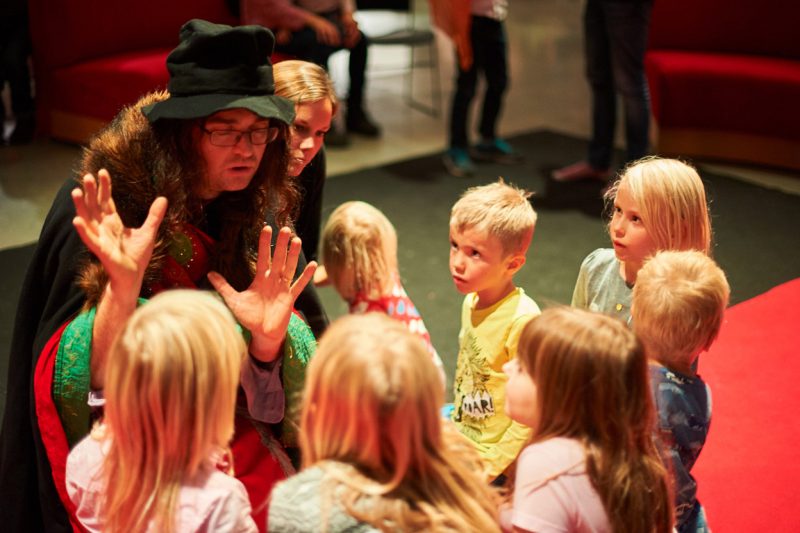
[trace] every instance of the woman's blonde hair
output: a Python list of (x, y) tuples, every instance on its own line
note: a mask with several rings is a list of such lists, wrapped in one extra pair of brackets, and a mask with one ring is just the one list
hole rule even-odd
[(724, 273), (712, 259), (697, 251), (662, 251), (646, 262), (639, 273), (633, 291), (632, 315), (634, 330), (651, 353), (659, 362), (669, 367), (676, 363), (687, 365), (692, 363), (699, 351), (707, 349), (718, 335), (729, 299), (730, 288)]
[(135, 311), (116, 340), (108, 358), (105, 381), (105, 437), (111, 441), (102, 469), (105, 490), (103, 506), (104, 531), (118, 532), (145, 531), (151, 523), (160, 531), (172, 531), (175, 526), (176, 508), (182, 483), (189, 481), (207, 466), (212, 453), (226, 449), (234, 430), (234, 414), (240, 369), (246, 350), (243, 339), (232, 316), (223, 303), (209, 293), (193, 290), (172, 290), (160, 294)]
[(607, 316), (575, 308), (557, 307), (548, 309), (527, 324), (520, 337), (518, 355), (522, 369), (530, 374), (537, 388), (537, 422), (532, 439), (539, 442), (558, 437), (573, 438), (582, 444), (586, 454), (587, 473), (605, 508), (614, 532), (670, 532), (673, 524), (669, 479), (653, 440), (654, 410), (649, 387), (647, 362), (643, 348), (635, 336), (622, 322)]
[(332, 114), (335, 115), (338, 109), (338, 101), (333, 83), (325, 70), (320, 66), (310, 62), (298, 60), (286, 60), (273, 64), (273, 74), (275, 86), (275, 94), (290, 99), (296, 104), (312, 103), (326, 99), (330, 101), (332, 106)]
[(384, 531), (498, 531), (496, 497), (479, 474), (482, 470), (476, 453), (456, 431), (444, 431), (439, 411), (444, 399), (440, 378), (423, 343), (401, 323), (378, 312), (362, 315), (349, 315), (335, 321), (321, 339), (318, 351), (309, 365), (301, 421), (300, 443), (305, 468), (318, 463), (336, 489), (323, 491), (323, 508), (330, 507), (330, 498), (337, 498), (347, 513)]
[(632, 197), (639, 207), (643, 225), (659, 250), (698, 250), (710, 256), (712, 232), (705, 190), (703, 183), (695, 168), (679, 160), (648, 156), (632, 163), (623, 171), (621, 176), (605, 194), (606, 201), (613, 204), (620, 186), (626, 185)]
[(331, 281), (341, 295), (347, 299), (351, 298), (358, 294), (363, 294), (368, 298), (378, 298), (390, 291), (398, 270), (397, 257), (397, 235), (394, 227), (383, 213), (371, 205), (360, 201), (349, 201), (337, 207), (330, 216), (322, 232), (322, 260)]

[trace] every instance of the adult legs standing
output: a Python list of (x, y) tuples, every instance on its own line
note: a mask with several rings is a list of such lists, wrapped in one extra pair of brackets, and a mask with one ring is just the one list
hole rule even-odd
[(584, 16), (586, 71), (592, 94), (592, 131), (587, 160), (558, 170), (553, 173), (553, 178), (559, 181), (589, 178), (605, 179), (609, 176), (616, 123), (616, 104), (618, 95), (622, 98), (625, 121), (626, 161), (635, 160), (647, 154), (650, 116), (650, 100), (644, 69), (644, 61), (652, 0), (587, 0)]

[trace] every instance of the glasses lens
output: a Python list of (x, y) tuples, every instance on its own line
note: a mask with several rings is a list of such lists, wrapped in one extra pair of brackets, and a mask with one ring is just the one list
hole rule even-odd
[(240, 137), (240, 133), (232, 130), (219, 130), (210, 132), (209, 133), (211, 144), (218, 146), (232, 146), (236, 144)]
[(251, 143), (255, 145), (262, 145), (267, 143), (270, 139), (268, 140), (269, 128), (262, 128), (260, 129), (254, 129), (249, 131), (250, 139)]

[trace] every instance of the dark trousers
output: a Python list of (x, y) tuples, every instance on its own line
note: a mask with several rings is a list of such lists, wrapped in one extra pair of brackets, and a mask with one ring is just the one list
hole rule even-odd
[(496, 126), (500, 113), (504, 94), (508, 85), (507, 48), (507, 38), (503, 22), (481, 16), (471, 16), (471, 43), (473, 55), (473, 62), (469, 70), (462, 70), (459, 65), (450, 121), (450, 147), (467, 148), (469, 145), (467, 131), (470, 105), (474, 97), (479, 73), (483, 73), (486, 81), (486, 91), (484, 96), (479, 131), (482, 138), (491, 139), (496, 138)]
[[(312, 62), (321, 66), (327, 70), (329, 57), (334, 53), (345, 48), (344, 46), (332, 47), (319, 42), (313, 29), (306, 27), (296, 32), (293, 32), (291, 41), (286, 44), (276, 44), (275, 51), (295, 56), (300, 59)], [(368, 40), (364, 34), (360, 32), (360, 39), (350, 51), (349, 64), (349, 71), (350, 83), (347, 101), (347, 113), (359, 112), (363, 110), (363, 100), (365, 84), (365, 72), (367, 64)], [(338, 26), (343, 39), (344, 33), (339, 23), (339, 16), (338, 12), (319, 14)]]
[(617, 112), (617, 94), (622, 98), (625, 124), (626, 157), (629, 162), (647, 154), (650, 113), (650, 98), (644, 68), (644, 55), (646, 47), (652, 1), (620, 0), (588, 0), (584, 14), (585, 50), (587, 77), (592, 91), (592, 135), (589, 147), (588, 159), (591, 166), (604, 169), (610, 167)]
[[(12, 110), (17, 119), (33, 119), (34, 111), (34, 102), (31, 89), (31, 81), (28, 63), (28, 56), (30, 52), (30, 40), (28, 34), (28, 20), (26, 15), (12, 16), (0, 18), (0, 88), (6, 80), (9, 84)], [(4, 109), (0, 104), (0, 122), (4, 117)]]

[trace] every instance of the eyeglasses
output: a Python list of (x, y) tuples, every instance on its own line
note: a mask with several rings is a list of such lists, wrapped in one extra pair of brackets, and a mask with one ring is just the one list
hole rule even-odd
[(267, 128), (259, 128), (246, 131), (232, 130), (215, 130), (213, 131), (201, 128), (209, 137), (211, 144), (217, 146), (228, 147), (237, 145), (243, 137), (247, 137), (249, 141), (252, 145), (264, 145), (274, 140), (278, 136), (279, 130), (276, 126)]

